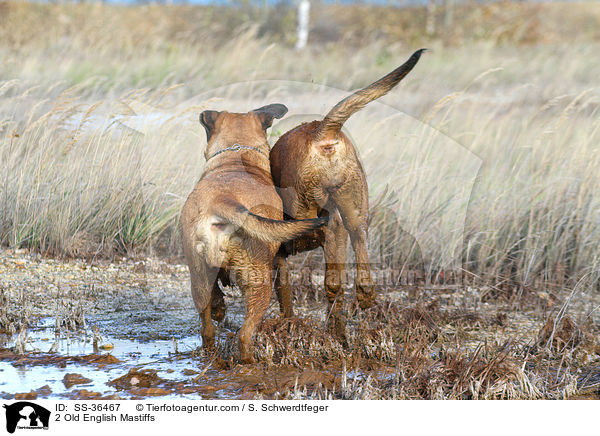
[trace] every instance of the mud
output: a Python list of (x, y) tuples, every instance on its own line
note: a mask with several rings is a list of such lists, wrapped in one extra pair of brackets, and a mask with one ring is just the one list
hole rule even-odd
[[(243, 321), (242, 297), (235, 288), (226, 288), (227, 319), (218, 327), (217, 350), (203, 351), (198, 319), (189, 291), (187, 267), (155, 259), (121, 259), (115, 262), (74, 260), (60, 261), (25, 252), (5, 250), (0, 251), (0, 397), (7, 399), (58, 398), (86, 399), (205, 398), (597, 398), (600, 393), (600, 348), (597, 341), (600, 323), (598, 292), (571, 296), (567, 290), (528, 291), (518, 302), (507, 298), (489, 298), (489, 291), (467, 288), (398, 288), (381, 291), (375, 308), (362, 312), (349, 303), (348, 343), (341, 343), (327, 329), (326, 303), (322, 299), (322, 277), (295, 290), (298, 319), (280, 320), (275, 297), (256, 338), (256, 365), (238, 365), (235, 333)], [(555, 324), (557, 312), (567, 301), (568, 305)], [(352, 301), (352, 288), (347, 289), (348, 300)]]

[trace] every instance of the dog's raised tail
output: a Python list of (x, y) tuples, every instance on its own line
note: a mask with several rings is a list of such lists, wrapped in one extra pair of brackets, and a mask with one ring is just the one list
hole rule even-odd
[(422, 54), (427, 49), (419, 49), (402, 65), (377, 81), (345, 98), (334, 106), (325, 117), (315, 132), (315, 141), (331, 139), (335, 139), (338, 135), (343, 125), (351, 115), (360, 110), (370, 102), (383, 96), (395, 86), (412, 70), (419, 60)]
[(246, 233), (252, 237), (269, 243), (278, 242), (278, 243), (292, 240), (308, 232), (316, 229), (328, 223), (328, 217), (313, 218), (315, 219), (291, 220), (288, 221), (271, 219), (252, 213), (242, 204), (231, 201), (224, 203), (217, 214), (227, 221), (235, 226), (243, 229)]

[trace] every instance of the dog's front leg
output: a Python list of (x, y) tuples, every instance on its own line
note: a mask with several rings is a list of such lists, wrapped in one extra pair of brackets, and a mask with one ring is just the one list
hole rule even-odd
[(292, 291), (291, 287), (289, 267), (287, 263), (285, 250), (282, 247), (274, 259), (275, 273), (276, 274), (275, 281), (275, 287), (280, 307), (281, 314), (285, 318), (290, 318), (294, 316), (292, 300)]
[(213, 286), (211, 305), (211, 318), (217, 322), (222, 322), (225, 316), (226, 308), (224, 299), (224, 295), (219, 285), (219, 279), (223, 286), (230, 286), (229, 278), (226, 271), (224, 269), (220, 269), (218, 275), (218, 280), (216, 280)]

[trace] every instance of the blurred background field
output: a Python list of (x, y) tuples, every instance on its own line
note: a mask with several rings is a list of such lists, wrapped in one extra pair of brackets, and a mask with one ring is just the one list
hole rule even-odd
[[(600, 3), (460, 2), (447, 0), (422, 4), (329, 4), (312, 2), (308, 46), (296, 51), (296, 4), (281, 2), (240, 2), (215, 5), (0, 2), (0, 373), (0, 398), (140, 398), (148, 395), (243, 398), (466, 398), (525, 399), (599, 398), (599, 373), (600, 186)], [(198, 345), (197, 314), (189, 294), (189, 276), (183, 260), (177, 224), (182, 204), (203, 170), (206, 138), (197, 116), (204, 109), (247, 111), (267, 103), (285, 103), (290, 112), (270, 129), (269, 142), (300, 122), (322, 116), (342, 97), (390, 72), (421, 46), (430, 49), (400, 86), (352, 117), (344, 127), (356, 144), (369, 181), (371, 205), (370, 250), (377, 282), (377, 305), (366, 311), (355, 310), (352, 286), (347, 286), (348, 348), (328, 331), (323, 286), (323, 264), (319, 251), (293, 257), (294, 305), (301, 318), (280, 319), (275, 298), (256, 337), (256, 366), (235, 366), (235, 334), (244, 316), (243, 298), (235, 287), (224, 289), (228, 310), (215, 353), (190, 347)], [(126, 383), (133, 367), (152, 370), (178, 369), (155, 378), (152, 393)], [(62, 383), (64, 372), (77, 370), (94, 382), (81, 390)], [(108, 355), (87, 354), (100, 333), (111, 347)], [(130, 347), (155, 353), (158, 342), (165, 347), (145, 363), (129, 354)], [(76, 363), (101, 357), (108, 367)], [(104, 383), (115, 378), (124, 384), (119, 389)], [(60, 348), (69, 341), (86, 347)]]
[[(122, 255), (158, 255), (180, 260), (181, 252), (177, 227), (179, 209), (202, 171), (205, 133), (197, 121), (198, 112), (213, 107), (245, 112), (258, 102), (284, 102), (290, 109), (290, 116), (321, 115), (346, 92), (367, 85), (402, 63), (416, 48), (431, 48), (410, 76), (379, 103), (352, 118), (346, 127), (357, 143), (369, 178), (373, 213), (371, 229), (373, 257), (399, 269), (422, 269), (429, 280), (440, 279), (440, 270), (459, 267), (467, 276), (500, 288), (567, 284), (594, 288), (598, 286), (600, 258), (599, 142), (600, 136), (600, 3), (456, 3), (450, 22), (442, 4), (429, 17), (435, 25), (427, 30), (428, 12), (425, 6), (312, 5), (310, 35), (305, 50), (294, 50), (296, 13), (294, 5), (280, 3), (265, 10), (244, 3), (233, 6), (66, 4), (0, 2), (0, 244), (14, 248), (30, 248), (46, 254), (89, 258)], [(460, 194), (453, 195), (447, 178), (469, 169)], [(389, 108), (404, 112), (407, 116), (396, 120)], [(270, 140), (283, 132), (283, 125), (274, 128)]]

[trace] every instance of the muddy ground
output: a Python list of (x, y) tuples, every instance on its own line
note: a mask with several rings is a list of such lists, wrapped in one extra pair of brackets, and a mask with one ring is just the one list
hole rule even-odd
[(515, 289), (511, 291), (482, 286), (398, 286), (379, 290), (376, 307), (365, 311), (354, 309), (352, 286), (345, 291), (348, 304), (348, 343), (329, 333), (320, 262), (311, 261), (312, 281), (294, 289), (297, 318), (281, 321), (275, 297), (256, 338), (255, 365), (239, 365), (235, 335), (243, 320), (242, 297), (236, 288), (226, 288), (227, 317), (219, 327), (218, 345), (215, 351), (202, 350), (198, 318), (189, 291), (189, 277), (186, 266), (155, 259), (122, 259), (115, 261), (56, 260), (23, 251), (0, 250), (0, 397), (7, 399), (60, 398), (84, 399), (173, 398), (282, 398), (425, 399), (600, 398), (600, 294), (599, 290), (539, 289)]

